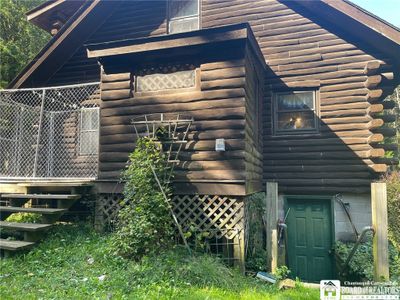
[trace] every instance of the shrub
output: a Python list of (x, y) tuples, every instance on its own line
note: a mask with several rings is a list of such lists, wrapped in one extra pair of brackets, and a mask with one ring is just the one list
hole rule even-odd
[(139, 259), (148, 254), (157, 252), (162, 248), (168, 247), (171, 243), (173, 235), (173, 229), (169, 209), (169, 205), (165, 200), (155, 179), (150, 166), (153, 166), (167, 196), (171, 196), (171, 191), (166, 180), (170, 170), (167, 166), (165, 155), (162, 152), (159, 144), (147, 138), (140, 138), (137, 142), (136, 148), (129, 158), (129, 165), (123, 174), (123, 179), (125, 183), (123, 192), (124, 198), (121, 209), (118, 216), (118, 221), (116, 230), (113, 234), (111, 245), (112, 250), (125, 257), (129, 257), (135, 259)]
[(246, 220), (245, 229), (245, 239), (248, 241), (246, 245), (246, 269), (257, 272), (266, 270), (267, 264), (266, 238), (265, 233), (265, 227), (263, 215), (265, 214), (265, 193), (259, 192), (261, 193), (255, 193), (247, 197), (245, 201), (246, 202), (245, 211)]
[(399, 234), (400, 223), (400, 172), (394, 172), (386, 176), (385, 180), (387, 184), (388, 213), (388, 224), (389, 238), (397, 248), (400, 250), (400, 232)]
[[(340, 274), (345, 278), (341, 279), (356, 281), (365, 280), (373, 280), (374, 275), (373, 264), (373, 257), (372, 236), (370, 235), (367, 241), (359, 245), (359, 246), (348, 266), (344, 271), (344, 274)], [(390, 243), (389, 244), (389, 252), (390, 274), (391, 280), (400, 280), (400, 254), (397, 248)], [(344, 243), (337, 240), (335, 247), (335, 251), (342, 263), (346, 260), (354, 245), (352, 242)]]

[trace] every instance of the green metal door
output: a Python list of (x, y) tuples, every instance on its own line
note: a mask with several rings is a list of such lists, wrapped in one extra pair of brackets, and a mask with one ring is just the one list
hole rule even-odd
[(332, 241), (332, 233), (331, 204), (329, 200), (325, 199), (287, 198), (287, 217), (288, 247), (288, 260), (289, 268), (293, 277), (298, 277), (302, 280), (310, 282), (316, 282), (323, 279), (333, 279), (333, 256), (331, 255)]

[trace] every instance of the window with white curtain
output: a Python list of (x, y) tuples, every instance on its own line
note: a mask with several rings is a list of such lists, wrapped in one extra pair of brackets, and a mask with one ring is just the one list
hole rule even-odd
[(276, 93), (274, 96), (274, 130), (275, 134), (290, 134), (316, 132), (318, 129), (318, 116), (316, 91), (293, 91), (289, 92)]
[(177, 33), (191, 31), (199, 29), (199, 0), (168, 0), (168, 33)]

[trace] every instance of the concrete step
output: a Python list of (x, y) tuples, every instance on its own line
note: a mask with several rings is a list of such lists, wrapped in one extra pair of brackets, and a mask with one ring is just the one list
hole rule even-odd
[(41, 231), (49, 229), (52, 225), (53, 224), (48, 224), (28, 223), (20, 223), (14, 222), (0, 221), (0, 228), (4, 228), (5, 229), (21, 231), (26, 232), (26, 231), (30, 232), (34, 232)]
[(50, 200), (76, 200), (80, 198), (81, 196), (77, 194), (3, 194), (2, 193), (1, 198), (12, 199), (31, 199)]
[(30, 242), (13, 240), (0, 239), (0, 249), (10, 251), (16, 251), (26, 249), (31, 247), (35, 244), (34, 242)]

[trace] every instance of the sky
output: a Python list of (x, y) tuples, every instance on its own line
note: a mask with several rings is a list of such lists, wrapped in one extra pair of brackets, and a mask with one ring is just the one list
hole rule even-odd
[(400, 28), (400, 0), (349, 0), (352, 2), (383, 19), (392, 24)]

